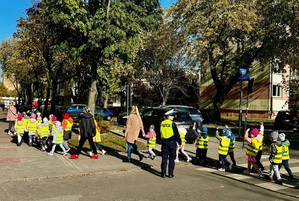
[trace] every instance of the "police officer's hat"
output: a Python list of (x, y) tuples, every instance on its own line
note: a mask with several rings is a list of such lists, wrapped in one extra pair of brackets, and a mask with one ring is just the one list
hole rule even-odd
[(164, 114), (166, 117), (170, 116), (174, 116), (174, 109), (168, 111)]

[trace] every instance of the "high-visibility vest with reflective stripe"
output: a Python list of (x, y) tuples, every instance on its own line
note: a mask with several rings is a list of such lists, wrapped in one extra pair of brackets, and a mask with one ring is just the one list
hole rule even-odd
[(201, 137), (198, 138), (196, 143), (195, 146), (196, 147), (200, 149), (208, 149), (208, 146), (209, 136), (208, 136), (205, 138), (201, 136)]
[(257, 140), (258, 139), (252, 138), (252, 142), (251, 144), (247, 144), (246, 151), (246, 153), (247, 155), (256, 156), (258, 152), (260, 144), (259, 143)]
[(65, 131), (68, 131), (72, 130), (73, 122), (72, 124), (69, 120), (65, 119), (65, 120), (67, 123), (66, 128), (65, 126)]
[(156, 136), (153, 136), (147, 140), (147, 146), (151, 148), (155, 148), (156, 144)]
[(38, 121), (31, 122), (29, 121), (27, 125), (28, 129), (28, 132), (31, 133), (36, 133), (37, 129), (37, 127)]
[(289, 151), (289, 147), (284, 145), (282, 145), (283, 150), (282, 148), (283, 152), (282, 150), (282, 160), (289, 160), (290, 158)]
[(162, 122), (160, 127), (161, 139), (167, 139), (175, 135), (174, 134), (172, 127), (173, 122), (171, 120), (167, 119)]
[(229, 154), (228, 153), (229, 145), (230, 140), (223, 136), (222, 135), (218, 148), (218, 154), (225, 155)]
[(49, 126), (42, 125), (42, 127), (37, 129), (38, 134), (40, 138), (48, 137), (49, 133)]
[(181, 132), (179, 131), (180, 136), (181, 140), (181, 145), (184, 146), (185, 146), (186, 142), (185, 135)]
[(101, 142), (101, 137), (100, 128), (99, 125), (98, 127), (96, 123), (96, 135), (93, 137), (93, 141), (98, 143)]
[[(274, 162), (272, 163), (278, 164), (282, 163), (282, 146), (279, 146), (275, 145), (277, 152), (274, 157), (272, 161)], [(270, 146), (270, 152), (272, 152), (272, 146)]]
[(16, 127), (16, 134), (18, 134), (23, 135), (26, 127), (26, 125), (23, 121), (22, 125), (19, 125), (17, 122)]
[(233, 152), (235, 147), (235, 140), (231, 141), (230, 140), (229, 147), (229, 148), (228, 152)]
[(61, 132), (56, 129), (55, 128), (56, 134), (56, 138), (55, 141), (56, 139), (55, 143), (57, 144), (59, 144), (63, 143), (63, 131), (61, 131)]
[(260, 134), (261, 138), (259, 150), (261, 150), (259, 151), (263, 150), (263, 143), (264, 135)]

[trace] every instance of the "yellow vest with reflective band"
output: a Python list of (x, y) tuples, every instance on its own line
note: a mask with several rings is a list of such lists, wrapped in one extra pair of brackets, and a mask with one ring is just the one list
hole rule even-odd
[(174, 134), (172, 127), (173, 122), (171, 120), (167, 119), (162, 122), (160, 127), (161, 139), (167, 139), (175, 135)]
[(96, 134), (93, 138), (93, 141), (98, 143), (101, 142), (101, 137), (100, 130), (99, 126), (96, 125)]
[(260, 136), (263, 136), (261, 138), (259, 150), (261, 150), (259, 151), (263, 150), (263, 143), (264, 135), (260, 134)]
[[(277, 152), (272, 160), (273, 160), (273, 163), (278, 164), (282, 163), (282, 147), (284, 146), (279, 146), (275, 145)], [(272, 152), (272, 148), (271, 147), (273, 146), (270, 146), (270, 152)]]
[(26, 128), (26, 125), (23, 121), (22, 125), (18, 125), (18, 122), (16, 125), (16, 134), (18, 134), (23, 135)]
[(196, 143), (195, 146), (196, 147), (200, 149), (208, 149), (208, 146), (209, 136), (205, 137), (207, 138), (200, 137), (198, 138)]
[(29, 121), (27, 125), (28, 127), (28, 131), (31, 135), (31, 133), (36, 133), (37, 129), (37, 127), (38, 121), (32, 122)]
[(256, 156), (258, 152), (260, 145), (260, 143), (256, 140), (258, 139), (252, 138), (252, 142), (251, 144), (247, 144), (246, 151), (246, 153), (247, 155)]
[(63, 143), (63, 131), (59, 132), (61, 131), (55, 130), (56, 132), (56, 138), (55, 141), (56, 139), (55, 143), (57, 144), (59, 144)]
[(222, 135), (221, 140), (218, 147), (218, 154), (225, 155), (229, 154), (228, 153), (229, 145), (230, 140), (223, 136)]
[(230, 140), (229, 147), (229, 148), (228, 152), (233, 152), (235, 147), (235, 140), (231, 141)]
[(42, 125), (42, 127), (37, 129), (38, 134), (40, 138), (48, 137), (49, 133), (49, 126)]
[(185, 146), (186, 143), (185, 136), (182, 132), (179, 131), (180, 136), (181, 140), (181, 141), (182, 144), (180, 145)]
[(284, 145), (282, 145), (282, 160), (289, 160), (290, 158), (289, 151), (289, 147)]
[(153, 136), (147, 140), (147, 146), (151, 148), (155, 148), (156, 144), (156, 136)]
[(65, 131), (69, 131), (72, 130), (73, 123), (71, 123), (67, 120), (66, 119), (64, 120), (68, 123), (67, 124), (65, 128)]

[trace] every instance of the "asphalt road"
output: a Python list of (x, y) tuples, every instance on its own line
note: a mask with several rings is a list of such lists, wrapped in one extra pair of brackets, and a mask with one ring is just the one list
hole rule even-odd
[(285, 200), (298, 200), (298, 198), (289, 197), (278, 192), (271, 191), (228, 178), (198, 170), (196, 167), (188, 164), (176, 167), (175, 178), (160, 178), (157, 171), (151, 168), (143, 169), (125, 170), (122, 172), (113, 172), (102, 174), (98, 173), (84, 176), (57, 178), (42, 179), (6, 182), (1, 184), (0, 191), (0, 201), (14, 200), (61, 201), (72, 201), (87, 200), (91, 201), (95, 200), (124, 201), (138, 200), (145, 201), (158, 201), (169, 200), (173, 201), (202, 200), (216, 201), (225, 200), (233, 201), (260, 200), (266, 201)]

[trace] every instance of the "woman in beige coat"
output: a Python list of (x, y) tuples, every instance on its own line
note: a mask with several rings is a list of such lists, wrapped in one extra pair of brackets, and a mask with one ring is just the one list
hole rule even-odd
[(10, 122), (9, 123), (8, 132), (7, 134), (12, 136), (13, 135), (12, 128), (14, 128), (14, 124), (17, 118), (18, 113), (17, 115), (16, 103), (13, 101), (12, 101), (8, 109), (6, 121)]
[(131, 154), (131, 153), (132, 146), (137, 153), (140, 161), (143, 159), (143, 155), (142, 154), (138, 148), (136, 144), (136, 141), (139, 135), (141, 129), (143, 136), (145, 135), (145, 134), (142, 121), (137, 106), (132, 106), (131, 112), (127, 120), (125, 133), (125, 137), (127, 144), (127, 161), (125, 162), (130, 162)]

